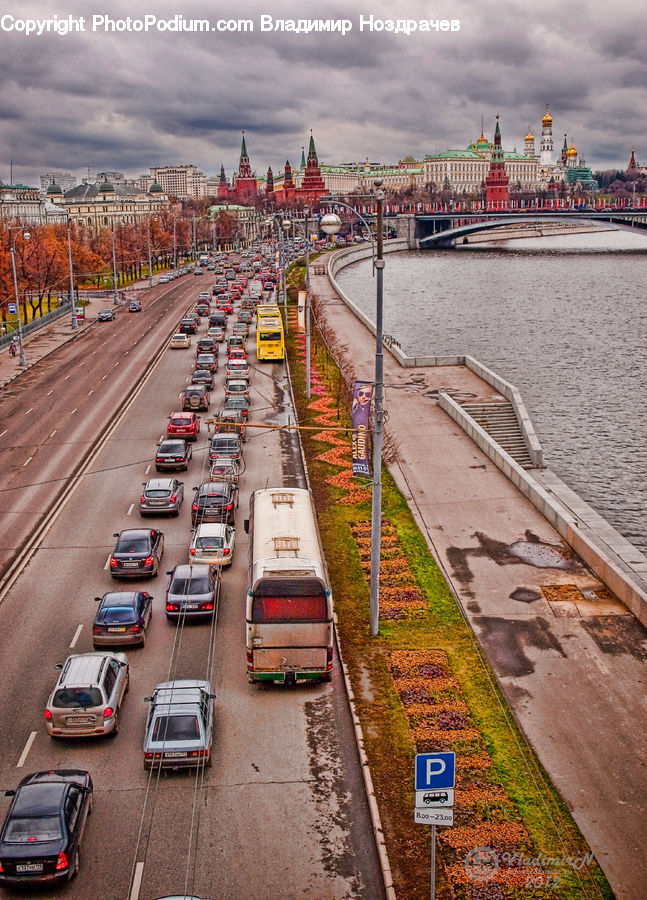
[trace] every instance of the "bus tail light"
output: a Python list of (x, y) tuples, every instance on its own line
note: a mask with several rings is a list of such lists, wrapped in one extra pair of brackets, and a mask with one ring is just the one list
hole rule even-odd
[(246, 653), (247, 661), (247, 666), (248, 670), (252, 670), (253, 668), (253, 652), (251, 649), (247, 649)]
[(333, 664), (333, 647), (331, 646), (327, 648), (327, 664), (326, 668), (328, 671), (332, 670)]

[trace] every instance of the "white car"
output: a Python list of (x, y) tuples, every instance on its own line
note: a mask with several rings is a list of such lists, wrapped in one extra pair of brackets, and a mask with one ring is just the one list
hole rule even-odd
[(172, 336), (170, 344), (170, 348), (175, 349), (185, 349), (191, 347), (191, 340), (188, 334), (181, 333), (177, 333)]
[(197, 526), (189, 550), (189, 561), (215, 566), (226, 566), (231, 564), (235, 545), (235, 528), (228, 524), (222, 523), (205, 523)]

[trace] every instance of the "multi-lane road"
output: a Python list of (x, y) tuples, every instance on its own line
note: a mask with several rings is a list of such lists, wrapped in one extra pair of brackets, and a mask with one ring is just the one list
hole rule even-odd
[[(339, 665), (330, 684), (289, 688), (248, 685), (245, 674), (244, 607), (248, 539), (242, 527), (251, 490), (272, 484), (305, 484), (297, 443), (269, 426), (286, 423), (291, 411), (285, 367), (256, 364), (253, 331), (248, 340), (252, 395), (251, 421), (269, 427), (249, 430), (237, 517), (237, 542), (233, 565), (224, 573), (217, 621), (176, 627), (164, 618), (165, 571), (188, 560), (191, 488), (208, 476), (206, 428), (199, 437), (188, 473), (182, 474), (188, 494), (178, 519), (147, 519), (165, 532), (163, 571), (158, 578), (139, 583), (154, 595), (152, 620), (145, 648), (129, 651), (131, 687), (122, 709), (120, 733), (115, 738), (73, 741), (49, 739), (44, 728), (43, 708), (57, 675), (54, 666), (72, 652), (90, 652), (94, 597), (118, 587), (106, 569), (115, 531), (139, 526), (138, 499), (169, 414), (178, 408), (178, 395), (192, 371), (193, 350), (167, 350), (163, 346), (207, 279), (187, 279), (143, 293), (143, 313), (119, 312), (114, 323), (96, 324), (15, 380), (0, 401), (2, 480), (2, 570), (6, 571), (38, 521), (45, 531), (24, 568), (15, 571), (1, 595), (2, 662), (0, 668), (0, 785), (10, 789), (28, 772), (52, 768), (88, 768), (95, 782), (95, 804), (82, 847), (80, 875), (62, 890), (66, 896), (81, 898), (151, 898), (185, 892), (207, 898), (383, 897), (383, 889)], [(167, 678), (210, 678), (217, 694), (213, 766), (202, 773), (157, 774), (143, 769), (144, 696)], [(217, 374), (211, 413), (221, 404), (223, 375)]]

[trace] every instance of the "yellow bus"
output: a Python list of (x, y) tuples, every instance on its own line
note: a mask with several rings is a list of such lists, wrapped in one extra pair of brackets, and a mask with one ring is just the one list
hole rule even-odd
[(274, 304), (263, 304), (256, 307), (257, 321), (259, 321), (263, 318), (268, 317), (274, 318), (275, 317), (280, 317), (281, 314), (278, 305)]
[(258, 319), (256, 331), (256, 351), (258, 361), (266, 361), (283, 362), (285, 358), (285, 344), (283, 326), (281, 316), (263, 316)]
[(305, 489), (277, 487), (253, 492), (250, 501), (250, 514), (244, 529), (250, 536), (249, 583), (246, 602), (246, 633), (247, 677), (250, 682), (271, 681), (290, 684), (311, 680), (330, 681), (333, 664), (333, 602), (311, 494)]

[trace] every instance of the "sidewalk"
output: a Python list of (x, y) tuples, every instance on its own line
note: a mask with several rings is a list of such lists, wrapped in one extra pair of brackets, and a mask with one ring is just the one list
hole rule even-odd
[[(386, 350), (384, 360), (385, 402), (389, 428), (399, 441), (400, 459), (391, 469), (432, 551), (444, 571), (499, 680), (513, 712), (598, 859), (617, 897), (636, 898), (646, 895), (647, 851), (642, 836), (647, 826), (647, 751), (643, 737), (647, 729), (647, 711), (643, 702), (647, 654), (647, 630), (614, 598), (609, 596), (598, 578), (573, 558), (554, 529), (438, 405), (433, 393), (440, 388), (481, 398), (490, 398), (495, 390), (464, 366), (402, 368)], [(352, 354), (357, 378), (374, 379), (375, 338), (335, 293), (326, 275), (311, 275), (311, 290), (322, 299), (326, 318)], [(580, 589), (582, 601), (574, 602), (570, 586)]]

